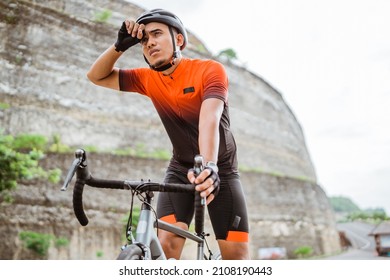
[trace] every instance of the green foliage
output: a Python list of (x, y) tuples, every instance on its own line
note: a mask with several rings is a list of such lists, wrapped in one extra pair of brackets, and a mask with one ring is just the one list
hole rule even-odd
[(42, 151), (47, 142), (43, 136), (35, 135), (27, 135), (25, 134), (14, 137), (10, 135), (5, 135), (0, 131), (0, 193), (14, 189), (17, 185), (17, 182), (21, 180), (29, 180), (37, 178), (41, 178), (49, 180), (51, 182), (55, 183), (59, 182), (61, 173), (60, 169), (55, 169), (47, 171), (40, 167), (38, 163), (43, 157), (43, 153)]
[(53, 241), (56, 247), (65, 247), (69, 245), (69, 240), (63, 237), (57, 238), (54, 235), (41, 233), (30, 231), (23, 231), (19, 233), (19, 239), (23, 242), (23, 246), (28, 249), (33, 251), (42, 257), (47, 256), (48, 251)]
[(225, 57), (230, 60), (237, 59), (237, 54), (232, 48), (228, 48), (226, 49), (225, 49), (219, 52), (218, 57)]
[(17, 54), (15, 57), (15, 64), (21, 66), (23, 63), (23, 54)]
[(353, 212), (360, 211), (360, 208), (350, 199), (346, 197), (340, 196), (334, 196), (336, 197), (331, 197), (329, 198), (331, 206), (335, 212), (351, 213)]
[(100, 151), (99, 150), (97, 147), (90, 145), (88, 146), (87, 146), (84, 148), (86, 152), (92, 153), (96, 153)]
[(12, 144), (13, 149), (21, 151), (26, 150), (32, 150), (41, 151), (45, 150), (45, 149), (47, 142), (47, 138), (41, 135), (27, 134), (22, 134), (15, 137)]
[(24, 244), (25, 248), (29, 249), (41, 256), (45, 256), (47, 255), (50, 244), (53, 238), (53, 236), (48, 234), (44, 234), (30, 231), (24, 231), (19, 233), (19, 239), (24, 242)]
[(72, 150), (70, 147), (62, 143), (61, 140), (60, 135), (56, 134), (54, 134), (52, 139), (52, 143), (48, 149), (48, 151), (52, 152), (53, 153), (64, 153), (71, 152)]
[(151, 151), (147, 151), (144, 144), (142, 143), (138, 143), (135, 148), (131, 148), (131, 147), (123, 149), (117, 149), (111, 152), (116, 155), (128, 156), (131, 156), (139, 158), (144, 158), (159, 159), (166, 160), (170, 159), (171, 155), (172, 154), (168, 151), (163, 149), (158, 149)]
[(97, 259), (98, 258), (102, 258), (104, 254), (103, 251), (97, 251), (96, 254)]
[[(132, 223), (131, 227), (133, 236), (136, 236), (136, 229), (138, 224), (140, 213), (140, 207), (133, 207), (132, 211)], [(124, 236), (124, 240), (127, 240), (127, 233), (128, 229), (127, 228), (127, 224), (130, 212), (124, 217), (123, 216), (122, 221), (125, 235)]]
[(382, 217), (386, 216), (386, 211), (382, 208), (370, 208), (363, 210), (368, 214), (373, 217)]
[(0, 110), (4, 110), (10, 108), (10, 105), (6, 103), (1, 103), (0, 101)]
[(37, 158), (39, 158), (39, 154), (35, 151), (32, 151), (27, 154), (21, 153), (14, 150), (13, 145), (14, 138), (12, 136), (0, 134), (0, 192), (7, 190), (14, 189), (17, 184), (17, 180), (22, 179), (30, 179), (34, 177), (37, 166)]
[(383, 209), (380, 209), (376, 211), (371, 211), (369, 210), (353, 212), (347, 215), (347, 221), (357, 221), (355, 220), (362, 221), (370, 221), (376, 223), (386, 220), (389, 220), (389, 217), (388, 217)]
[(356, 220), (376, 223), (380, 222), (384, 220), (390, 220), (383, 208), (367, 209), (362, 210), (350, 199), (346, 197), (338, 196), (336, 197), (331, 197), (329, 198), (331, 205), (333, 209), (336, 213), (344, 214), (341, 221), (356, 221)]
[(69, 240), (67, 238), (61, 237), (60, 238), (56, 238), (54, 242), (56, 247), (58, 248), (61, 247), (65, 247), (69, 246)]
[(99, 12), (96, 12), (94, 15), (94, 21), (96, 22), (103, 23), (107, 23), (109, 19), (110, 19), (112, 15), (112, 11), (107, 9), (105, 9)]
[(48, 181), (54, 184), (58, 183), (60, 180), (61, 175), (62, 173), (61, 169), (57, 168), (55, 168), (50, 170), (46, 172), (47, 179)]
[(372, 219), (377, 220), (383, 221), (384, 220), (390, 220), (390, 217), (388, 216), (387, 215), (385, 212), (375, 212), (373, 213), (372, 214)]
[(197, 51), (203, 54), (207, 53), (208, 52), (204, 45), (203, 44), (200, 44), (196, 45), (196, 47)]
[(156, 149), (156, 150), (149, 154), (149, 157), (157, 159), (167, 160), (170, 159), (171, 155), (167, 150), (161, 149)]
[(293, 253), (298, 257), (296, 258), (307, 258), (311, 256), (313, 252), (313, 251), (312, 247), (308, 246), (302, 246), (295, 249)]
[(148, 156), (148, 152), (146, 151), (145, 144), (143, 143), (138, 143), (136, 146), (135, 150), (134, 151), (134, 156), (142, 158), (147, 158)]

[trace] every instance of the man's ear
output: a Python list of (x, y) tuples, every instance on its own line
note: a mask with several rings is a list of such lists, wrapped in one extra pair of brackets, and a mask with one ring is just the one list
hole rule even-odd
[(179, 33), (180, 34), (177, 34), (176, 38), (177, 46), (182, 47), (184, 44), (184, 37), (183, 35)]

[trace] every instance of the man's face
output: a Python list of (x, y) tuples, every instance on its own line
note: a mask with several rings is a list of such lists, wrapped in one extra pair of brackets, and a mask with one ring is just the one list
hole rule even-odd
[(164, 65), (171, 59), (173, 51), (172, 39), (169, 31), (169, 27), (163, 23), (152, 22), (145, 25), (144, 36), (141, 40), (142, 49), (145, 56), (150, 64), (155, 67), (159, 67)]

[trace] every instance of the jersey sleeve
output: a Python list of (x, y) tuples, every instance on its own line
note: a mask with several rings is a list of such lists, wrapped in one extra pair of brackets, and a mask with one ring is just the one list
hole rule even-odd
[(135, 92), (137, 92), (141, 94), (146, 95), (146, 90), (144, 86), (146, 84), (145, 77), (149, 77), (145, 73), (147, 69), (140, 68), (136, 68), (138, 69), (120, 69), (119, 72), (119, 83), (120, 91)]
[(212, 61), (205, 71), (204, 76), (204, 91), (203, 100), (210, 98), (216, 98), (221, 100), (227, 103), (228, 99), (228, 78), (224, 67), (221, 63)]

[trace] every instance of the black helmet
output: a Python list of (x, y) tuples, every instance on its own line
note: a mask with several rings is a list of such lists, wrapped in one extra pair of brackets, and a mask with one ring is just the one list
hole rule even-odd
[(186, 30), (183, 24), (179, 18), (177, 16), (170, 12), (162, 9), (152, 9), (154, 10), (147, 11), (140, 15), (136, 21), (137, 23), (142, 24), (147, 24), (151, 22), (157, 22), (165, 24), (174, 28), (181, 34), (184, 36), (184, 42), (182, 46), (181, 45), (180, 50), (183, 50), (187, 44), (188, 40), (188, 38)]

